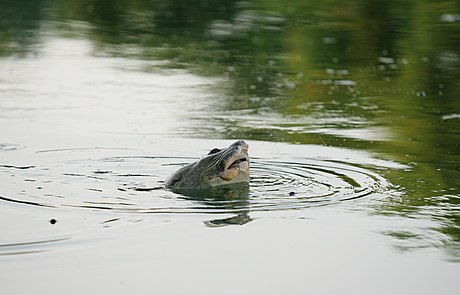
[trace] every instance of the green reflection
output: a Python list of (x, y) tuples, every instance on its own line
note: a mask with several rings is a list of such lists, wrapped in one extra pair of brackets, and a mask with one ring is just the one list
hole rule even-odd
[(38, 34), (40, 23), (42, 19), (42, 11), (45, 1), (36, 0), (21, 0), (17, 1), (11, 0), (5, 0), (0, 3), (0, 56), (18, 55), (21, 56), (35, 51), (34, 45), (36, 45), (38, 41)]
[[(460, 27), (458, 1), (408, 0), (404, 1), (364, 0), (341, 1), (337, 0), (293, 1), (258, 0), (243, 2), (219, 0), (183, 1), (149, 0), (88, 0), (80, 1), (60, 0), (24, 1), (2, 1), (0, 12), (0, 56), (23, 55), (35, 52), (43, 25), (52, 23), (57, 31), (68, 34), (78, 30), (94, 43), (96, 54), (165, 61), (164, 68), (184, 68), (199, 74), (220, 77), (223, 82), (215, 88), (216, 96), (211, 108), (187, 118), (192, 124), (183, 134), (189, 136), (238, 138), (338, 146), (375, 152), (413, 167), (407, 171), (391, 170), (383, 172), (390, 181), (401, 188), (403, 196), (378, 208), (380, 213), (407, 216), (426, 216), (439, 222), (439, 230), (451, 239), (445, 243), (460, 243), (460, 214), (458, 210), (460, 187), (460, 118)], [(400, 239), (409, 239), (414, 233), (391, 234)], [(145, 65), (144, 71), (159, 71), (158, 66)], [(74, 22), (86, 24), (78, 29), (73, 26)]]

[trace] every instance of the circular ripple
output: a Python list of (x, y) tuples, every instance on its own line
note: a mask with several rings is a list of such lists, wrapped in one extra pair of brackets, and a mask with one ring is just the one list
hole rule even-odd
[(254, 163), (252, 171), (251, 186), (254, 190), (253, 197), (253, 207), (263, 210), (268, 209), (292, 209), (331, 204), (364, 198), (368, 196), (380, 194), (389, 188), (389, 183), (381, 176), (369, 170), (348, 164), (336, 162), (307, 160), (301, 163), (295, 162), (282, 162), (261, 160)]
[(118, 156), (94, 158), (83, 156), (76, 158), (80, 153), (94, 155), (95, 151), (72, 151), (63, 153), (59, 158), (55, 154), (49, 157), (40, 156), (41, 162), (35, 162), (31, 165), (0, 165), (0, 181), (5, 184), (0, 190), (0, 200), (28, 205), (56, 208), (69, 208), (93, 210), (108, 210), (116, 212), (157, 213), (227, 213), (299, 209), (308, 207), (329, 205), (381, 196), (391, 188), (386, 179), (369, 169), (346, 163), (323, 160), (305, 159), (299, 162), (279, 161), (261, 158), (252, 160), (250, 186), (223, 188), (204, 192), (179, 194), (163, 189), (164, 180), (179, 167), (197, 159), (189, 158), (138, 156)]

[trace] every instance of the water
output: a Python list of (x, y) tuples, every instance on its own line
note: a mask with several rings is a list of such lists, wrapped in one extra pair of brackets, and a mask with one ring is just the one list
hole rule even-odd
[[(317, 146), (297, 147), (278, 145), (268, 145), (254, 141), (253, 149), (257, 151), (283, 148), (285, 152), (302, 153), (310, 155), (294, 162), (292, 157), (287, 157), (291, 162), (285, 160), (275, 151), (269, 152), (264, 158), (252, 158), (251, 169), (250, 190), (245, 186), (241, 191), (237, 188), (230, 188), (236, 195), (217, 189), (215, 193), (198, 192), (197, 197), (207, 201), (203, 204), (184, 201), (182, 197), (164, 188), (164, 180), (176, 170), (187, 163), (195, 161), (197, 158), (148, 155), (150, 151), (143, 151), (139, 149), (105, 148), (84, 148), (48, 150), (37, 151), (31, 155), (24, 152), (17, 152), (18, 157), (27, 159), (35, 165), (2, 165), (4, 173), (2, 179), (4, 194), (3, 200), (12, 202), (51, 208), (71, 208), (96, 209), (127, 213), (225, 213), (244, 210), (251, 211), (270, 211), (302, 209), (314, 206), (330, 205), (353, 200), (382, 197), (395, 191), (386, 179), (371, 170), (359, 167), (356, 163), (350, 162), (350, 157), (357, 156), (349, 151)], [(359, 155), (364, 164), (401, 169), (405, 167), (396, 163), (381, 161)], [(186, 146), (192, 142), (195, 146), (208, 144), (214, 141), (201, 141), (186, 139), (180, 146)], [(338, 153), (343, 157), (324, 159), (318, 152)], [(180, 141), (175, 138), (173, 142), (162, 142), (164, 152), (170, 144), (176, 144)], [(211, 199), (214, 194), (224, 200)]]
[[(183, 294), (254, 292), (268, 294), (313, 292), (319, 294), (456, 293), (456, 279), (460, 273), (459, 172), (460, 131), (458, 7), (451, 1), (432, 3), (428, 1), (347, 1), (292, 1), (287, 5), (273, 1), (229, 2), (224, 1), (184, 3), (173, 1), (81, 1), (5, 1), (0, 4), (0, 262), (2, 289), (11, 294), (45, 293), (120, 292)], [(165, 179), (180, 167), (201, 157), (216, 147), (224, 147), (241, 138), (250, 144), (251, 172), (250, 185), (179, 194), (163, 189)]]

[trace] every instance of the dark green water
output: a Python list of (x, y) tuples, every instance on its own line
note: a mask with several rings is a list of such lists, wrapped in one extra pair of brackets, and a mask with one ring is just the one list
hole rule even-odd
[[(236, 276), (241, 282), (219, 292), (224, 294), (254, 290), (260, 293), (364, 293), (383, 294), (405, 292), (455, 294), (460, 260), (460, 6), (458, 1), (396, 0), (237, 1), (77, 0), (8, 1), (0, 2), (0, 269), (10, 274), (0, 281), (10, 294), (34, 290), (32, 285), (18, 283), (27, 279), (54, 294), (81, 277), (91, 283), (74, 291), (102, 290), (104, 284), (94, 278), (104, 272), (109, 276), (103, 281), (145, 293), (149, 276), (161, 278), (155, 291), (162, 292), (203, 294), (202, 276), (211, 276), (210, 288), (221, 288)], [(248, 141), (253, 159), (250, 191), (191, 197), (181, 196), (161, 189), (164, 179), (177, 168), (216, 146), (225, 146), (237, 139)], [(45, 284), (47, 275), (61, 279), (61, 283)], [(343, 279), (344, 289), (324, 278)], [(167, 287), (187, 282), (193, 288)], [(354, 283), (357, 276), (364, 282), (361, 289)], [(80, 263), (85, 272), (68, 267)], [(59, 220), (53, 228), (48, 221), (53, 217)], [(386, 287), (374, 288), (381, 279)], [(125, 267), (135, 267), (131, 273), (124, 272)], [(307, 284), (302, 274), (312, 279)]]

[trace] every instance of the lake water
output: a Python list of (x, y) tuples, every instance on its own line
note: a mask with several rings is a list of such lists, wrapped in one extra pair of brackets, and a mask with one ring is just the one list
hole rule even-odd
[[(66, 1), (43, 0), (39, 1), (3, 1), (0, 5), (0, 259), (2, 294), (156, 293), (161, 294), (338, 294), (457, 294), (460, 265), (460, 13), (456, 1), (291, 1), (287, 4), (269, 0), (241, 2), (225, 1)], [(205, 193), (183, 195), (163, 189), (165, 179), (186, 163), (195, 161), (216, 147), (226, 147), (237, 140), (244, 140), (250, 145), (251, 173), (249, 187), (228, 187)]]

